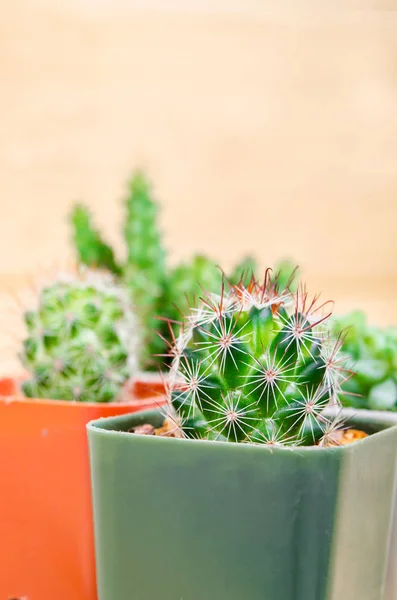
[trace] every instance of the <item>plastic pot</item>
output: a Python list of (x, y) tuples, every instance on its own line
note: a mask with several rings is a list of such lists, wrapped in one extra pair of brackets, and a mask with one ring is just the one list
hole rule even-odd
[(160, 380), (152, 381), (152, 395), (142, 400), (130, 392), (140, 386), (140, 382), (132, 382), (128, 388), (129, 400), (121, 403), (101, 404), (26, 399), (19, 394), (17, 382), (12, 379), (1, 379), (0, 385), (0, 599), (25, 598), (29, 600), (96, 600), (96, 586), (89, 466), (85, 424), (94, 418), (116, 415), (156, 406), (162, 401), (163, 386)]
[[(395, 492), (394, 509), (392, 529), (390, 544), (389, 558), (388, 563), (386, 581), (385, 592), (383, 600), (397, 600), (397, 486)], [(365, 418), (378, 419), (384, 422), (389, 422), (392, 426), (396, 421), (396, 413), (385, 411), (374, 411), (350, 409), (345, 409), (346, 415), (357, 415)]]
[(250, 445), (175, 439), (129, 434), (127, 429), (144, 422), (160, 425), (162, 418), (158, 410), (91, 422), (88, 426), (94, 506), (98, 587), (100, 600), (205, 600), (382, 600), (392, 516), (397, 452), (397, 421), (362, 414), (350, 420), (350, 424), (374, 434), (351, 445), (333, 448), (309, 448), (289, 449)]

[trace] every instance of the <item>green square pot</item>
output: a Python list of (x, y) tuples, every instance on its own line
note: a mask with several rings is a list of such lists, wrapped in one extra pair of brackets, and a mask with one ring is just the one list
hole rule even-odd
[(382, 600), (392, 518), (397, 452), (397, 421), (366, 414), (350, 419), (350, 425), (374, 434), (349, 446), (322, 449), (304, 447), (296, 449), (132, 435), (126, 432), (132, 427), (145, 422), (159, 426), (163, 420), (159, 411), (148, 412), (94, 421), (88, 425), (93, 494), (99, 600), (273, 600)]

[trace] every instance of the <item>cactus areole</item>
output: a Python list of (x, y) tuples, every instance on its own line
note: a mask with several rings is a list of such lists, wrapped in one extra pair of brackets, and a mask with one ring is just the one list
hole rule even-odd
[[(338, 354), (342, 339), (331, 338), (327, 328), (327, 321), (332, 312), (332, 303), (320, 302), (318, 296), (310, 297), (302, 287), (294, 294), (286, 288), (280, 289), (277, 278), (271, 277), (269, 268), (262, 283), (252, 278), (248, 285), (223, 285), (219, 295), (209, 294), (187, 318), (182, 332), (171, 349), (174, 359), (172, 363), (169, 392), (170, 416), (182, 435), (194, 438), (279, 445), (327, 445), (335, 442), (335, 433), (340, 427), (338, 392), (341, 384), (349, 377)], [(334, 407), (332, 411), (324, 412), (330, 406)]]

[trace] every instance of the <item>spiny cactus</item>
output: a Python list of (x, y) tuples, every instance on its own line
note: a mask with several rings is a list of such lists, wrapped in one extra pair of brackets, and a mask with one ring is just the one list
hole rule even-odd
[(52, 285), (43, 288), (39, 296), (37, 309), (25, 312), (24, 318), (28, 334), (23, 344), (20, 360), (30, 376), (23, 384), (23, 391), (27, 397), (46, 398), (56, 400), (73, 400), (83, 402), (110, 402), (117, 398), (125, 381), (133, 374), (136, 366), (137, 352), (136, 321), (120, 288), (116, 286), (108, 275), (89, 273), (75, 277), (62, 277)]
[(339, 422), (337, 410), (333, 418), (323, 411), (330, 405), (339, 406), (338, 394), (341, 383), (347, 376), (338, 356), (341, 340), (332, 342), (326, 327), (326, 322), (330, 316), (329, 303), (318, 305), (317, 296), (311, 300), (301, 288), (295, 295), (285, 289), (279, 289), (277, 279), (271, 277), (268, 269), (263, 285), (253, 278), (247, 287), (241, 283), (227, 290), (223, 287), (218, 297), (210, 293), (198, 309), (192, 311), (185, 324), (185, 328), (172, 347), (174, 358), (171, 368), (170, 387), (170, 403), (177, 423), (185, 436), (241, 442), (276, 444), (326, 444), (332, 441)]
[(341, 400), (344, 405), (359, 408), (367, 408), (379, 410), (397, 410), (397, 327), (382, 328), (368, 325), (366, 314), (360, 311), (355, 311), (345, 316), (332, 319), (334, 332), (345, 330), (345, 335), (341, 351), (346, 359), (346, 365), (355, 370), (355, 375), (342, 386)]

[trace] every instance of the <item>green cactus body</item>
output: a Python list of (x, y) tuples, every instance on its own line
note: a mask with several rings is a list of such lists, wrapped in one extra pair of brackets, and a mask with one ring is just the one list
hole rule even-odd
[(113, 250), (102, 238), (98, 230), (94, 227), (90, 213), (85, 206), (77, 205), (72, 212), (71, 218), (73, 229), (73, 235), (74, 241), (81, 264), (85, 265), (91, 268), (106, 269), (115, 275), (120, 275), (121, 271), (120, 267), (116, 262)]
[(143, 174), (138, 172), (131, 181), (129, 195), (126, 201), (126, 216), (124, 232), (127, 248), (127, 260), (124, 268), (123, 279), (130, 292), (133, 303), (139, 316), (144, 342), (142, 349), (144, 353), (141, 358), (146, 365), (150, 363), (150, 357), (162, 347), (162, 343), (156, 334), (158, 327), (156, 316), (162, 314), (161, 300), (163, 296), (166, 276), (165, 271), (165, 255), (157, 223), (157, 206), (152, 197), (149, 182)]
[(338, 424), (338, 419), (325, 416), (324, 409), (330, 405), (339, 405), (338, 394), (340, 383), (344, 376), (338, 353), (340, 343), (332, 344), (325, 323), (331, 314), (320, 315), (320, 309), (303, 291), (294, 295), (286, 289), (279, 291), (277, 280), (270, 279), (269, 271), (262, 285), (253, 279), (247, 287), (241, 284), (222, 291), (219, 296), (210, 295), (187, 319), (185, 329), (176, 342), (170, 380), (170, 402), (177, 422), (186, 436), (200, 437), (240, 442), (246, 441), (273, 444), (326, 444), (332, 439)]
[(346, 365), (355, 370), (355, 375), (342, 386), (341, 400), (344, 405), (359, 408), (367, 408), (379, 410), (397, 410), (397, 328), (391, 328), (383, 329), (369, 325), (365, 314), (360, 311), (355, 311), (345, 316), (332, 319), (334, 332), (344, 330), (345, 335), (341, 351), (346, 360)]
[(122, 292), (107, 275), (89, 272), (76, 278), (67, 276), (41, 291), (37, 309), (24, 314), (28, 335), (24, 341), (20, 360), (30, 376), (23, 384), (23, 391), (27, 397), (46, 398), (56, 400), (73, 400), (83, 402), (109, 402), (117, 398), (125, 381), (135, 371), (137, 350), (136, 323)]

